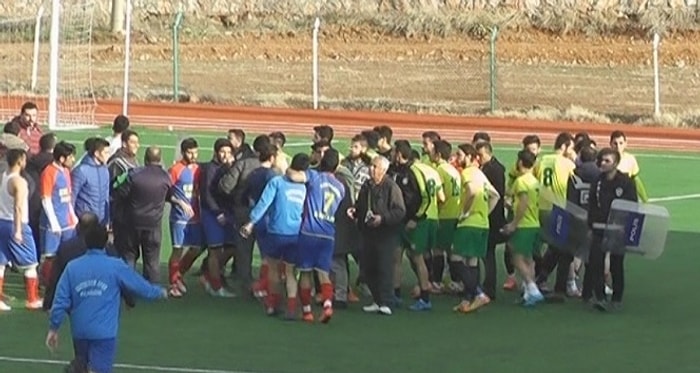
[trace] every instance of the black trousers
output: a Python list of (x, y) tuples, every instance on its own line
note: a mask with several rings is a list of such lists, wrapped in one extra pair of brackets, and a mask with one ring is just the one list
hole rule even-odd
[(493, 300), (496, 300), (497, 267), (495, 250), (498, 243), (497, 237), (493, 237), (493, 235), (489, 235), (487, 250), (486, 255), (483, 260), (484, 270), (483, 290), (486, 295)]
[(367, 284), (372, 294), (373, 299), (375, 303), (381, 306), (389, 306), (393, 298), (394, 255), (394, 253), (400, 243), (398, 233), (390, 233), (374, 234), (367, 232), (363, 238), (363, 254), (361, 262), (363, 267), (363, 273)]
[(236, 279), (240, 280), (241, 292), (244, 296), (251, 295), (251, 289), (253, 281), (252, 267), (253, 259), (253, 253), (255, 241), (255, 235), (251, 235), (247, 238), (245, 238), (238, 233), (239, 228), (248, 221), (248, 210), (242, 210), (236, 213), (236, 222), (234, 236), (235, 234), (236, 240), (234, 250), (234, 258)]
[(156, 228), (128, 228), (122, 225), (117, 229), (115, 229), (115, 246), (120, 254), (129, 265), (135, 268), (137, 262), (142, 255), (143, 259), (143, 275), (145, 279), (152, 283), (160, 283), (160, 256), (162, 237), (162, 229), (160, 226)]
[(567, 289), (567, 283), (570, 266), (573, 260), (573, 255), (569, 253), (552, 246), (549, 246), (546, 253), (542, 256), (542, 269), (537, 280), (538, 283), (545, 282), (551, 273), (556, 269), (556, 276), (554, 289), (555, 293), (565, 293)]
[[(587, 265), (585, 270), (582, 296), (585, 301), (595, 296), (597, 300), (602, 300), (606, 299), (605, 292), (605, 253), (602, 249), (603, 235), (594, 231), (594, 233), (590, 248), (590, 252)], [(624, 275), (624, 255), (620, 255), (610, 254), (610, 270), (612, 281), (613, 294), (611, 298), (613, 302), (622, 302), (625, 284)]]

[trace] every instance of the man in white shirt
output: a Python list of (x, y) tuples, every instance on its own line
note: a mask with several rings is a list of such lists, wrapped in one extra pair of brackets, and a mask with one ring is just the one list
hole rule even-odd
[(109, 150), (109, 158), (118, 150), (122, 147), (122, 133), (130, 127), (130, 123), (129, 118), (123, 115), (119, 115), (114, 119), (112, 128), (113, 136), (106, 139), (110, 143)]

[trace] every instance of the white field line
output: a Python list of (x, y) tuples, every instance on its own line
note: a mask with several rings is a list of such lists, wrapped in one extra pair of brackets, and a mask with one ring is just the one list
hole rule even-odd
[[(187, 373), (254, 373), (256, 372), (237, 371), (223, 370), (207, 369), (187, 368), (143, 365), (116, 363), (113, 368), (130, 371), (170, 372)], [(67, 361), (44, 359), (22, 358), (18, 358), (6, 356), (0, 356), (0, 362), (7, 362), (28, 365), (65, 365), (70, 362)]]
[(655, 198), (651, 198), (650, 197), (649, 202), (654, 203), (673, 201), (685, 200), (694, 199), (700, 198), (700, 194), (686, 194), (684, 195), (679, 195), (663, 197)]

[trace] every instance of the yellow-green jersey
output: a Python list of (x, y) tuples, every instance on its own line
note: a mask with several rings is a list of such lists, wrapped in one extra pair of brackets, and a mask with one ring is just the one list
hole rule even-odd
[(538, 205), (540, 190), (540, 183), (532, 173), (525, 173), (517, 178), (513, 184), (514, 204), (514, 211), (518, 211), (520, 207), (520, 198), (523, 194), (527, 195), (528, 205), (522, 218), (517, 225), (518, 228), (540, 228), (539, 213), (540, 208)]
[(422, 154), (420, 158), (420, 162), (431, 167), (435, 168), (435, 165), (432, 160), (429, 154)]
[(625, 152), (621, 154), (620, 163), (619, 161), (618, 170), (624, 173), (628, 174), (629, 177), (632, 178), (636, 177), (640, 171), (639, 166), (635, 157), (629, 153)]
[(421, 216), (425, 215), (425, 218), (431, 220), (438, 220), (438, 192), (443, 188), (440, 176), (436, 170), (431, 167), (419, 162), (413, 162), (410, 169), (415, 173), (421, 196), (421, 204), (416, 215)]
[[(515, 181), (521, 174), (518, 169), (517, 160), (508, 172), (506, 176), (506, 195), (512, 196), (512, 188)], [(536, 175), (538, 174), (539, 164), (539, 158), (538, 158), (533, 169), (533, 173)]]
[(560, 154), (550, 154), (542, 157), (535, 175), (540, 184), (540, 197), (539, 201), (540, 209), (546, 211), (550, 211), (555, 203), (562, 206), (566, 201), (568, 180), (573, 174), (576, 167), (574, 162), (570, 159)]
[(461, 176), (458, 170), (451, 164), (445, 161), (442, 161), (438, 164), (437, 171), (440, 176), (442, 183), (445, 196), (445, 202), (439, 206), (439, 220), (458, 219), (461, 214), (461, 201), (460, 197), (461, 193)]
[(461, 174), (461, 194), (462, 204), (467, 199), (471, 189), (475, 190), (475, 194), (466, 218), (460, 220), (457, 225), (459, 227), (489, 228), (489, 196), (488, 189), (490, 184), (484, 173), (476, 166), (471, 166), (464, 169)]

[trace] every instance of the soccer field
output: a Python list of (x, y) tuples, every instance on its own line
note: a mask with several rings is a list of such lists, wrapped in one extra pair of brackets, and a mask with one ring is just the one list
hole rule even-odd
[[(499, 293), (497, 300), (475, 314), (461, 315), (450, 311), (458, 299), (443, 295), (434, 297), (434, 309), (427, 313), (414, 313), (402, 308), (391, 317), (364, 314), (358, 304), (337, 312), (329, 325), (288, 322), (266, 317), (258, 303), (234, 299), (215, 299), (205, 295), (194, 277), (187, 278), (191, 290), (186, 297), (153, 304), (139, 303), (135, 309), (122, 313), (116, 372), (282, 373), (381, 372), (457, 372), (461, 371), (538, 373), (551, 372), (697, 372), (700, 363), (696, 316), (700, 301), (684, 288), (694, 285), (700, 258), (696, 245), (700, 240), (696, 217), (700, 207), (700, 175), (692, 171), (700, 159), (700, 153), (655, 153), (631, 149), (638, 159), (649, 195), (670, 210), (672, 222), (665, 253), (656, 262), (629, 255), (626, 262), (625, 310), (618, 314), (601, 314), (572, 299), (562, 304), (545, 304), (534, 309), (525, 309), (514, 304), (517, 297), (514, 293)], [(7, 277), (6, 292), (18, 299), (12, 312), (0, 314), (0, 372), (62, 372), (62, 362), (73, 358), (69, 325), (63, 325), (58, 355), (51, 356), (43, 344), (48, 324), (46, 314), (22, 310), (23, 289), (20, 276), (12, 274)], [(164, 147), (165, 165), (172, 164), (178, 134), (138, 129), (141, 136), (141, 155), (148, 144)], [(200, 141), (200, 160), (209, 160), (216, 133), (191, 134)], [(287, 153), (309, 152), (309, 137), (288, 139)], [(516, 149), (512, 146), (496, 146), (496, 156), (506, 165), (512, 165)], [(58, 134), (80, 147), (90, 131)], [(406, 294), (414, 281), (411, 272), (405, 272)], [(164, 234), (163, 260), (169, 255), (168, 234)], [(336, 148), (345, 153), (348, 140), (339, 138)], [(107, 131), (95, 130), (94, 134), (103, 134)]]

